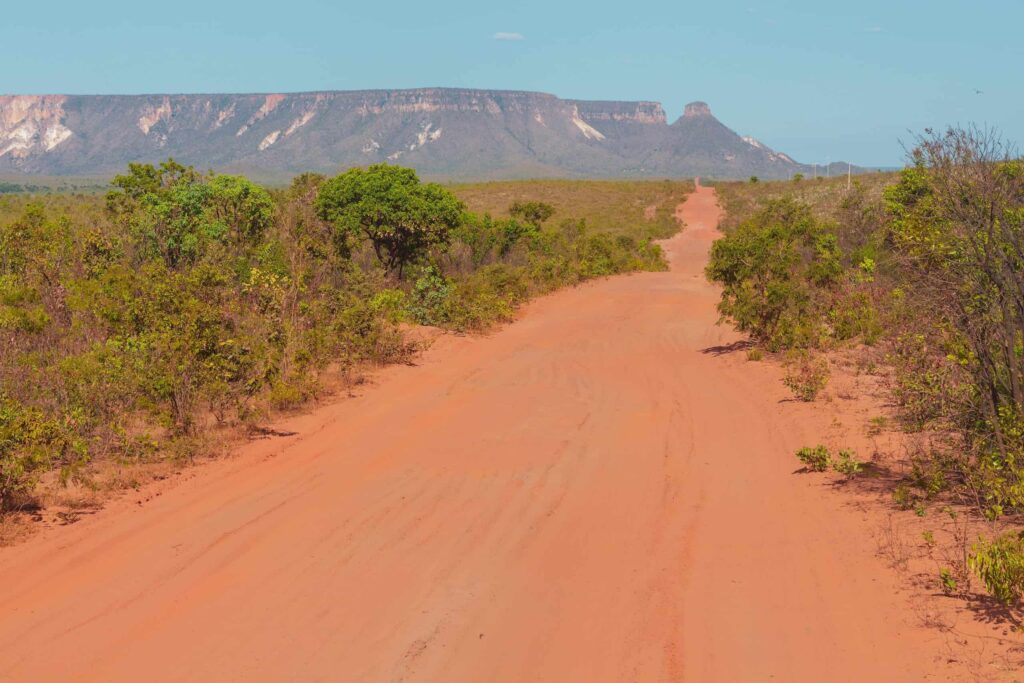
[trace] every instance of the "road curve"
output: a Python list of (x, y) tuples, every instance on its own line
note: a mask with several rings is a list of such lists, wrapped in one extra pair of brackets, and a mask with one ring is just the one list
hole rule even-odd
[(665, 244), (672, 271), (611, 278), (554, 294), (527, 306), (519, 321), (485, 338), (443, 337), (416, 367), (389, 368), (365, 394), (287, 422), (297, 435), (253, 443), (232, 458), (203, 468), (132, 511), (124, 502), (71, 527), (56, 529), (0, 554), (0, 681), (473, 681), (799, 681), (944, 680), (928, 630), (908, 626), (905, 606), (857, 514), (795, 474), (794, 449), (815, 441), (816, 424), (779, 409), (777, 375), (765, 364), (745, 363), (740, 354), (716, 353), (739, 337), (716, 322), (717, 291), (702, 276), (719, 213), (713, 189), (699, 188), (679, 210), (687, 228)]

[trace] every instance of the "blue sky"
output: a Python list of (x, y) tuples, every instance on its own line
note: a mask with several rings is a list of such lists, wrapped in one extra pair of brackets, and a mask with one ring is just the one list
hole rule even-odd
[(673, 120), (688, 100), (706, 100), (723, 123), (808, 163), (842, 159), (866, 165), (896, 165), (904, 159), (900, 143), (925, 127), (972, 122), (996, 126), (1013, 141), (1024, 142), (1024, 0), (895, 0), (736, 2), (713, 1), (569, 2), (532, 0), (423, 2), (325, 2), (266, 3), (231, 0), (177, 0), (171, 3), (52, 0), (44, 4), (14, 2), (3, 9), (4, 38), (0, 44), (0, 93), (248, 92), (443, 86), (538, 90), (569, 98), (658, 100)]

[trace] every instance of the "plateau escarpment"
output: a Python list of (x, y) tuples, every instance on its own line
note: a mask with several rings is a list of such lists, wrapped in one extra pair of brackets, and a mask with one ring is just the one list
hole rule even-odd
[(280, 177), (305, 171), (334, 172), (341, 168), (387, 162), (411, 166), (428, 176), (505, 178), (535, 176), (614, 177), (712, 176), (778, 178), (807, 169), (751, 138), (743, 138), (715, 119), (706, 103), (695, 103), (672, 125), (658, 102), (576, 101), (534, 92), (431, 88), (388, 91), (343, 91), (284, 94), (92, 96), (0, 96), (0, 172), (57, 175), (95, 175), (121, 171), (129, 161), (153, 162), (169, 157), (203, 168), (244, 172), (259, 177)]

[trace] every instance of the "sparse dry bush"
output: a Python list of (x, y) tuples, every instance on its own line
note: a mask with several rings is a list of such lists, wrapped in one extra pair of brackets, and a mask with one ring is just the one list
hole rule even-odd
[(827, 385), (830, 374), (828, 362), (826, 358), (819, 356), (814, 356), (805, 351), (792, 352), (787, 359), (787, 371), (783, 381), (797, 399), (807, 402), (812, 402), (817, 398)]

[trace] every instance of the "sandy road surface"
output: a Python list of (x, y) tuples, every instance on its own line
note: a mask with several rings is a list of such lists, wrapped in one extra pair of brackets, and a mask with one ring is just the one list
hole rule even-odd
[(718, 216), (713, 190), (701, 189), (680, 209), (688, 229), (666, 243), (673, 271), (613, 278), (551, 296), (529, 305), (520, 321), (486, 338), (443, 338), (415, 368), (390, 368), (366, 394), (291, 421), (296, 436), (253, 443), (235, 458), (212, 465), (133, 511), (111, 510), (0, 553), (0, 681), (43, 681), (881, 681), (946, 680), (933, 632), (907, 626), (906, 611), (859, 515), (795, 475), (794, 449), (814, 441), (817, 425), (779, 410), (777, 377), (764, 365), (706, 351), (738, 338), (715, 320), (716, 292), (701, 275)]

